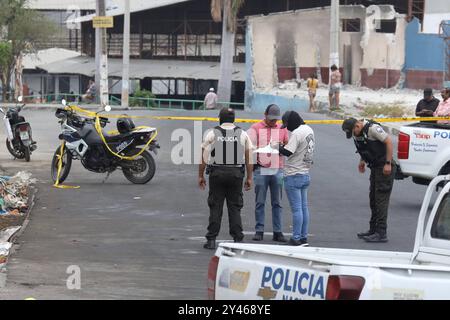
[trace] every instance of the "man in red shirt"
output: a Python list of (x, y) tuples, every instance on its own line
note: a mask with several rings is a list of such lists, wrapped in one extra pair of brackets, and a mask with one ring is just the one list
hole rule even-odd
[(247, 131), (253, 145), (257, 148), (263, 148), (268, 147), (268, 151), (276, 153), (257, 153), (257, 162), (254, 168), (254, 178), (256, 199), (255, 216), (256, 223), (254, 240), (259, 241), (263, 240), (264, 232), (265, 206), (267, 191), (270, 188), (272, 210), (273, 236), (273, 240), (279, 242), (287, 242), (282, 232), (282, 209), (281, 205), (282, 185), (283, 156), (269, 146), (271, 142), (277, 142), (283, 144), (287, 144), (288, 140), (288, 131), (285, 129), (281, 129), (281, 125), (276, 122), (281, 119), (281, 110), (277, 105), (273, 104), (268, 106), (265, 112), (265, 119), (260, 122), (255, 124)]

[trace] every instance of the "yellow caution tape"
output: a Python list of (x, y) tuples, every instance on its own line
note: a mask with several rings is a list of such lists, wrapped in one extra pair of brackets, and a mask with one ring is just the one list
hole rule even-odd
[[(432, 117), (428, 118), (416, 117), (403, 117), (399, 118), (366, 118), (371, 119), (381, 123), (392, 122), (399, 122), (422, 121), (431, 121), (446, 120), (450, 120), (450, 117)], [(152, 119), (159, 120), (168, 120), (191, 121), (203, 121), (218, 122), (219, 120), (218, 118), (202, 117), (187, 117), (165, 116), (153, 116)], [(342, 124), (343, 120), (305, 120), (305, 123), (310, 124)], [(238, 123), (257, 123), (261, 121), (261, 119), (236, 119), (235, 122)]]
[[(103, 134), (100, 121), (100, 117), (110, 119), (118, 119), (122, 118), (139, 119), (169, 120), (186, 121), (203, 121), (218, 122), (219, 118), (205, 117), (189, 117), (167, 116), (139, 116), (117, 115), (106, 115), (99, 116), (99, 112), (94, 112), (86, 110), (76, 106), (68, 106), (65, 108), (85, 115), (88, 117), (95, 118), (95, 127), (104, 144), (110, 153), (123, 160), (133, 160), (142, 154), (156, 137), (158, 134), (157, 130), (155, 133), (140, 152), (132, 156), (125, 156), (118, 154), (111, 150)], [(450, 120), (450, 117), (399, 117), (397, 118), (373, 118), (371, 119), (381, 123), (394, 122), (403, 122), (420, 121), (424, 122), (429, 121)], [(76, 189), (80, 186), (68, 186), (60, 185), (59, 182), (60, 175), (62, 168), (62, 159), (66, 142), (62, 141), (58, 164), (57, 180), (54, 185), (54, 187), (64, 189)], [(343, 120), (305, 120), (305, 123), (310, 124), (342, 124)], [(262, 121), (259, 119), (236, 119), (235, 123), (256, 123)], [(119, 134), (117, 130), (108, 132), (110, 134)], [(141, 126), (134, 129), (137, 130), (149, 127)]]
[[(79, 113), (84, 114), (89, 117), (95, 117), (95, 128), (100, 137), (108, 151), (115, 156), (123, 160), (128, 160), (132, 161), (141, 155), (147, 148), (156, 137), (158, 134), (157, 129), (153, 136), (149, 140), (143, 148), (136, 155), (130, 156), (124, 156), (119, 154), (112, 151), (107, 142), (103, 134), (101, 125), (100, 121), (100, 117), (109, 119), (113, 118), (116, 119), (127, 118), (131, 119), (144, 118), (152, 118), (147, 116), (139, 116), (117, 115), (99, 115), (100, 112), (95, 112), (86, 110), (76, 106), (71, 106), (66, 107)], [(146, 126), (141, 126), (133, 130), (137, 130), (145, 128), (150, 128)], [(118, 131), (113, 131), (113, 133), (118, 133)]]
[(158, 134), (157, 129), (154, 134), (151, 138), (141, 150), (141, 151), (136, 154), (132, 156), (124, 156), (119, 154), (112, 151), (107, 142), (103, 134), (100, 122), (100, 118), (97, 116), (96, 118), (95, 127), (101, 138), (105, 146), (111, 154), (123, 160), (127, 160), (131, 161), (135, 159), (142, 154), (156, 137)]
[[(130, 116), (122, 115), (118, 116), (116, 115), (100, 116), (99, 113), (94, 112), (86, 110), (76, 106), (69, 106), (65, 108), (84, 114), (88, 117), (95, 117), (95, 128), (105, 146), (110, 153), (119, 158), (123, 160), (127, 160), (131, 161), (135, 159), (141, 155), (148, 147), (151, 143), (158, 135), (158, 131), (156, 129), (153, 135), (142, 149), (136, 154), (132, 156), (124, 156), (119, 154), (112, 151), (107, 142), (103, 134), (101, 125), (100, 121), (100, 117), (105, 118), (145, 118), (150, 118), (148, 117)], [(62, 168), (62, 159), (64, 152), (65, 142), (62, 140), (60, 153), (61, 154), (57, 155), (58, 159), (58, 166), (57, 179), (53, 187), (63, 189), (77, 189), (81, 187), (77, 186), (71, 186), (61, 185), (59, 181)], [(141, 126), (134, 129), (135, 130), (150, 128), (146, 126)], [(118, 131), (112, 131), (112, 134), (118, 134)]]
[(59, 181), (62, 168), (62, 160), (64, 152), (65, 143), (64, 139), (61, 144), (60, 150), (60, 154), (58, 156), (57, 154), (58, 160), (58, 168), (57, 177), (56, 181), (54, 185), (55, 188), (66, 189), (77, 189), (81, 188), (78, 186), (74, 186), (60, 185)]
[[(118, 119), (121, 118), (144, 119), (163, 120), (186, 121), (199, 121), (218, 122), (220, 119), (213, 117), (194, 117), (172, 116), (133, 116), (111, 115), (101, 117), (108, 118), (114, 118)], [(374, 120), (381, 123), (394, 122), (429, 121), (450, 120), (450, 117), (403, 117), (381, 118), (376, 118), (354, 117), (357, 118), (362, 118)], [(305, 120), (305, 123), (310, 124), (342, 124), (343, 120)], [(85, 110), (75, 106), (70, 106), (70, 108), (81, 113), (85, 113), (90, 117), (96, 117), (97, 113), (90, 111)], [(235, 122), (238, 123), (257, 123), (261, 121), (261, 119), (236, 119)]]

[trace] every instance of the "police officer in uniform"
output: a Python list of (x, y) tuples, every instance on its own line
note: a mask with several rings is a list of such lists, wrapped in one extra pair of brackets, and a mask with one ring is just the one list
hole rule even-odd
[[(203, 191), (206, 186), (206, 181), (204, 177), (205, 168), (209, 177), (209, 189), (208, 204), (210, 211), (208, 230), (206, 237), (207, 241), (204, 245), (204, 249), (215, 249), (216, 245), (215, 240), (220, 231), (224, 201), (226, 200), (228, 209), (229, 225), (229, 231), (235, 242), (242, 242), (244, 237), (241, 216), (241, 210), (243, 206), (243, 194), (242, 190), (244, 185), (246, 191), (251, 189), (253, 177), (253, 169), (251, 155), (252, 144), (246, 132), (234, 125), (235, 117), (234, 109), (225, 108), (220, 111), (219, 118), (221, 124), (208, 133), (202, 146), (202, 159), (199, 168), (199, 186)], [(248, 173), (244, 183), (245, 171)]]
[(380, 124), (370, 120), (358, 120), (354, 118), (349, 118), (344, 121), (342, 125), (342, 130), (345, 131), (348, 139), (353, 137), (357, 150), (360, 155), (359, 172), (364, 174), (366, 165), (370, 168), (371, 172), (370, 177), (370, 199), (371, 217), (369, 231), (358, 233), (357, 236), (367, 242), (387, 242), (387, 221), (389, 201), (393, 185), (395, 173), (395, 163), (393, 163), (393, 146), (391, 138), (384, 130)]

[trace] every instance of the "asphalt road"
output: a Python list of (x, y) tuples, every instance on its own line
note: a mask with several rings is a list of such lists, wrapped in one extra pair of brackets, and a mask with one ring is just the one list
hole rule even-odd
[[(186, 129), (194, 136), (194, 123), (189, 121), (141, 121), (137, 124), (149, 124), (159, 129), (160, 152), (156, 158), (157, 170), (155, 178), (145, 186), (131, 185), (120, 171), (116, 172), (103, 184), (104, 175), (94, 174), (85, 170), (76, 161), (66, 184), (82, 186), (76, 190), (64, 190), (52, 188), (50, 178), (50, 163), (52, 155), (58, 145), (59, 127), (53, 111), (46, 110), (22, 112), (32, 126), (34, 138), (38, 143), (38, 149), (32, 156), (30, 164), (12, 159), (2, 141), (0, 147), (0, 166), (12, 173), (21, 170), (30, 170), (38, 180), (37, 200), (26, 230), (18, 240), (17, 247), (7, 266), (8, 274), (6, 287), (0, 290), (0, 299), (23, 299), (29, 297), (40, 299), (206, 299), (207, 264), (214, 252), (202, 249), (208, 219), (207, 192), (198, 191), (197, 182), (197, 165), (174, 165), (171, 160), (171, 150), (179, 142), (170, 140), (175, 129)], [(313, 125), (316, 136), (316, 153), (309, 196), (311, 219), (309, 242), (311, 246), (396, 251), (412, 251), (418, 213), (426, 188), (412, 184), (411, 179), (396, 182), (392, 196), (388, 224), (389, 243), (383, 244), (368, 244), (356, 238), (356, 233), (367, 229), (370, 214), (368, 202), (369, 173), (362, 175), (357, 172), (358, 159), (352, 142), (346, 138), (338, 125)], [(251, 242), (254, 225), (254, 191), (245, 192), (245, 205), (242, 213), (247, 242)], [(68, 266), (78, 266), (81, 271), (81, 290), (69, 290), (66, 285)], [(287, 200), (284, 195), (284, 230), (288, 235), (291, 231), (291, 216)], [(162, 115), (192, 115), (189, 111), (157, 112), (138, 111), (129, 114)], [(225, 213), (219, 239), (230, 241), (228, 233), (228, 220)], [(266, 207), (266, 243), (271, 243), (270, 209)], [(304, 114), (304, 119), (326, 119), (322, 115)], [(254, 118), (258, 115), (241, 112), (238, 117)], [(202, 131), (216, 124), (204, 122)], [(0, 141), (5, 139), (4, 130), (0, 130)], [(216, 112), (203, 112), (200, 114), (216, 116)]]

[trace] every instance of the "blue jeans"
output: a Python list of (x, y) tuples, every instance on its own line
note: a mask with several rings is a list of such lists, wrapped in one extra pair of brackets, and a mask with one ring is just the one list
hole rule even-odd
[(259, 168), (254, 171), (254, 179), (256, 199), (255, 216), (256, 223), (255, 230), (257, 232), (264, 232), (265, 208), (266, 197), (268, 188), (270, 188), (272, 211), (273, 232), (282, 232), (282, 223), (281, 219), (282, 211), (282, 207), (280, 201), (282, 190), (281, 184), (282, 182), (282, 173), (279, 169), (276, 175), (261, 175), (261, 169)]
[(306, 239), (308, 234), (309, 220), (309, 213), (307, 201), (307, 190), (310, 184), (310, 175), (296, 174), (298, 175), (288, 176), (284, 177), (285, 187), (286, 193), (290, 204), (293, 216), (293, 239), (295, 240)]

